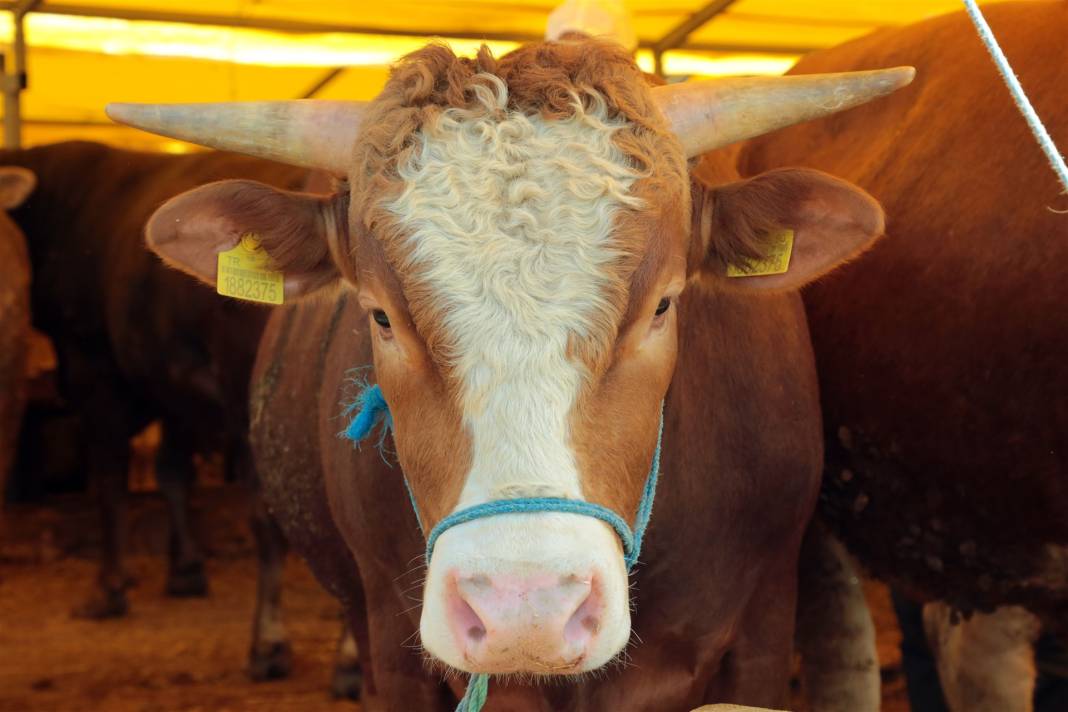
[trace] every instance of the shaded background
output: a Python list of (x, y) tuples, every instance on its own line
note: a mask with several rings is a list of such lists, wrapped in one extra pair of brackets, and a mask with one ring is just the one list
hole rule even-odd
[[(205, 599), (167, 599), (163, 594), (167, 538), (165, 510), (156, 493), (152, 456), (160, 435), (154, 426), (133, 440), (128, 568), (136, 580), (128, 618), (98, 622), (73, 619), (70, 614), (95, 575), (100, 536), (95, 503), (85, 495), (84, 448), (77, 419), (69, 414), (53, 388), (55, 359), (44, 337), (37, 339), (31, 360), (32, 387), (18, 463), (8, 485), (7, 509), (0, 525), (0, 710), (355, 710), (353, 702), (332, 701), (328, 692), (338, 628), (338, 608), (295, 557), (287, 564), (284, 605), (294, 648), (294, 670), (290, 680), (253, 684), (244, 672), (254, 595), (256, 559), (247, 526), (248, 507), (242, 486), (222, 481), (223, 462), (209, 454), (200, 460), (195, 504), (197, 534), (205, 549), (212, 595)], [(16, 11), (32, 8), (22, 19), (26, 43), (25, 88), (20, 94), (23, 146), (76, 138), (97, 140), (127, 148), (179, 152), (199, 149), (111, 124), (102, 113), (107, 101), (170, 102), (308, 98), (369, 99), (380, 90), (391, 62), (437, 36), (467, 54), (485, 40), (498, 54), (541, 35), (555, 3), (539, 0), (397, 0), (370, 2), (335, 0), (80, 0), (0, 3), (0, 32), (9, 88), (19, 84), (13, 46)], [(669, 77), (782, 73), (806, 51), (832, 46), (882, 28), (906, 24), (960, 8), (957, 0), (627, 0), (642, 65), (648, 71), (660, 70)], [(906, 710), (896, 626), (885, 589), (872, 583), (868, 588), (879, 631), (886, 711)], [(804, 700), (796, 693), (793, 709), (804, 710)]]

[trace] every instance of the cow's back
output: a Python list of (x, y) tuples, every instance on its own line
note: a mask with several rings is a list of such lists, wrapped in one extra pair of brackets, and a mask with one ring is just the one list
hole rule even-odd
[(33, 293), (35, 324), (57, 342), (67, 390), (93, 389), (105, 378), (124, 387), (124, 398), (140, 397), (156, 415), (161, 410), (174, 414), (195, 414), (202, 433), (226, 426), (220, 406), (245, 405), (249, 370), (268, 311), (264, 308), (218, 297), (212, 290), (167, 267), (144, 247), (143, 230), (148, 217), (167, 199), (204, 183), (231, 178), (247, 178), (287, 188), (300, 188), (308, 171), (247, 157), (215, 152), (174, 156), (125, 151), (85, 142), (75, 142), (4, 153), (7, 162), (31, 168), (38, 176), (38, 189), (13, 215), (29, 237), (35, 279)]
[(0, 507), (2, 503), (7, 472), (13, 461), (17, 435), (21, 419), (25, 393), (24, 388), (25, 363), (30, 323), (30, 264), (22, 234), (6, 214), (0, 214)]
[[(1068, 290), (1068, 216), (1050, 211), (1068, 203), (964, 14), (959, 13), (901, 30), (888, 31), (803, 59), (794, 72), (811, 73), (914, 64), (919, 72), (914, 85), (880, 102), (751, 142), (742, 152), (742, 170), (750, 174), (781, 165), (809, 165), (858, 183), (882, 201), (888, 217), (887, 235), (870, 253), (807, 290), (806, 301), (817, 358), (829, 448), (822, 508), (869, 567), (929, 596), (946, 597), (963, 607), (1043, 599), (1066, 583), (1064, 569), (1050, 544), (1068, 544), (1068, 398), (1068, 333), (1064, 319)], [(1068, 1), (991, 6), (986, 15), (1058, 145), (1068, 147), (1068, 65), (1062, 44), (1068, 33)]]

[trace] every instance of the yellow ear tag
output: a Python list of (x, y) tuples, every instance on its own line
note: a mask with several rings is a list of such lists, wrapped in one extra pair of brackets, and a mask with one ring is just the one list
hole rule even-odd
[(245, 233), (235, 247), (218, 254), (217, 269), (217, 294), (255, 302), (279, 305), (283, 304), (284, 293), (284, 276), (282, 272), (274, 270), (269, 255), (261, 249), (259, 241), (254, 233)]
[(770, 234), (768, 240), (769, 250), (767, 255), (764, 259), (751, 261), (747, 266), (743, 267), (728, 265), (726, 273), (728, 277), (751, 277), (787, 273), (792, 254), (794, 239), (794, 231), (789, 229), (783, 229)]

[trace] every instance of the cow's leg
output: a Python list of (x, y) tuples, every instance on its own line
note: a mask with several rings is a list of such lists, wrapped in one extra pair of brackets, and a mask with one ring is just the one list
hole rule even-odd
[(928, 643), (923, 620), (923, 605), (913, 600), (902, 591), (891, 589), (891, 598), (894, 611), (902, 637), (900, 646), (902, 666), (905, 676), (910, 709), (926, 712), (950, 712), (945, 702), (934, 656)]
[(269, 513), (257, 489), (253, 495), (251, 523), (258, 555), (258, 578), (257, 595), (249, 657), (249, 673), (253, 680), (260, 681), (284, 678), (290, 674), (292, 663), (291, 646), (283, 620), (281, 607), (282, 577), (287, 547), (285, 538), (277, 523)]
[(736, 641), (724, 659), (720, 679), (715, 682), (708, 701), (727, 702), (776, 709), (784, 708), (788, 691), (792, 655), (797, 591), (797, 555), (784, 557), (789, 560), (769, 567), (766, 573), (757, 584), (737, 628)]
[(924, 621), (930, 643), (935, 655), (946, 701), (952, 712), (1032, 712), (1035, 674), (1033, 645), (1040, 631), (1038, 619), (1023, 608), (1012, 606), (999, 608), (993, 614), (975, 614), (968, 619), (954, 622), (951, 609), (942, 602), (925, 606)]
[(346, 619), (342, 626), (331, 687), (334, 697), (359, 700), (362, 689), (362, 672), (358, 655), (358, 647), (351, 625)]
[(191, 487), (195, 479), (195, 471), (192, 461), (192, 445), (189, 439), (182, 436), (180, 429), (168, 423), (164, 423), (162, 440), (156, 456), (156, 473), (160, 490), (167, 504), (170, 522), (169, 547), (169, 564), (166, 591), (168, 595), (177, 597), (202, 596), (207, 594), (208, 584), (204, 569), (203, 557), (193, 537), (189, 514), (189, 500)]
[(124, 616), (128, 607), (125, 590), (130, 583), (122, 563), (126, 523), (126, 492), (130, 459), (129, 438), (147, 423), (148, 419), (135, 401), (111, 357), (109, 344), (82, 338), (58, 339), (54, 340), (61, 393), (78, 415), (86, 444), (86, 467), (90, 489), (94, 493), (102, 528), (100, 570), (87, 599), (72, 610), (76, 617), (99, 619)]
[(90, 440), (88, 450), (88, 463), (90, 486), (94, 491), (101, 519), (102, 534), (100, 567), (97, 579), (86, 601), (75, 608), (74, 615), (81, 618), (100, 619), (124, 616), (128, 608), (125, 590), (129, 582), (123, 564), (124, 545), (126, 522), (126, 493), (129, 451), (126, 439), (107, 429), (87, 427)]
[(802, 659), (802, 679), (807, 699), (813, 712), (877, 712), (880, 708), (880, 675), (875, 639), (875, 630), (861, 582), (844, 547), (820, 525), (814, 522), (809, 529), (801, 550), (796, 645)]
[(455, 708), (456, 698), (446, 685), (440, 682), (442, 675), (429, 672), (425, 666), (420, 652), (417, 628), (410, 617), (400, 613), (411, 608), (411, 601), (398, 595), (393, 585), (397, 575), (382, 571), (372, 578), (365, 575), (361, 565), (365, 612), (352, 611), (349, 618), (356, 622), (356, 615), (362, 615), (366, 625), (364, 631), (354, 624), (357, 643), (361, 652), (370, 651), (370, 655), (363, 654), (364, 683), (360, 707), (370, 712), (381, 710), (424, 710), (428, 712), (450, 712)]

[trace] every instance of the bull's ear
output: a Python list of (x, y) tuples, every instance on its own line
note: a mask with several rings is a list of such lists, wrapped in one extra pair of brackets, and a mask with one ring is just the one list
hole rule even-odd
[(1, 166), (0, 171), (0, 209), (8, 210), (19, 206), (28, 196), (36, 186), (36, 175), (31, 171), (22, 167), (12, 166)]
[(347, 193), (325, 196), (284, 191), (254, 181), (230, 180), (206, 185), (179, 195), (161, 206), (146, 224), (147, 245), (168, 264), (212, 285), (216, 284), (218, 255), (236, 247), (243, 237), (252, 234), (270, 259), (271, 268), (284, 274), (284, 295), (289, 298), (303, 296), (337, 281), (340, 277), (329, 246), (338, 244), (338, 231), (346, 229)]
[(694, 251), (691, 262), (702, 276), (738, 289), (781, 290), (797, 289), (865, 250), (884, 232), (884, 216), (881, 207), (869, 194), (851, 184), (815, 170), (795, 168), (770, 171), (750, 179), (711, 188), (694, 181)]

